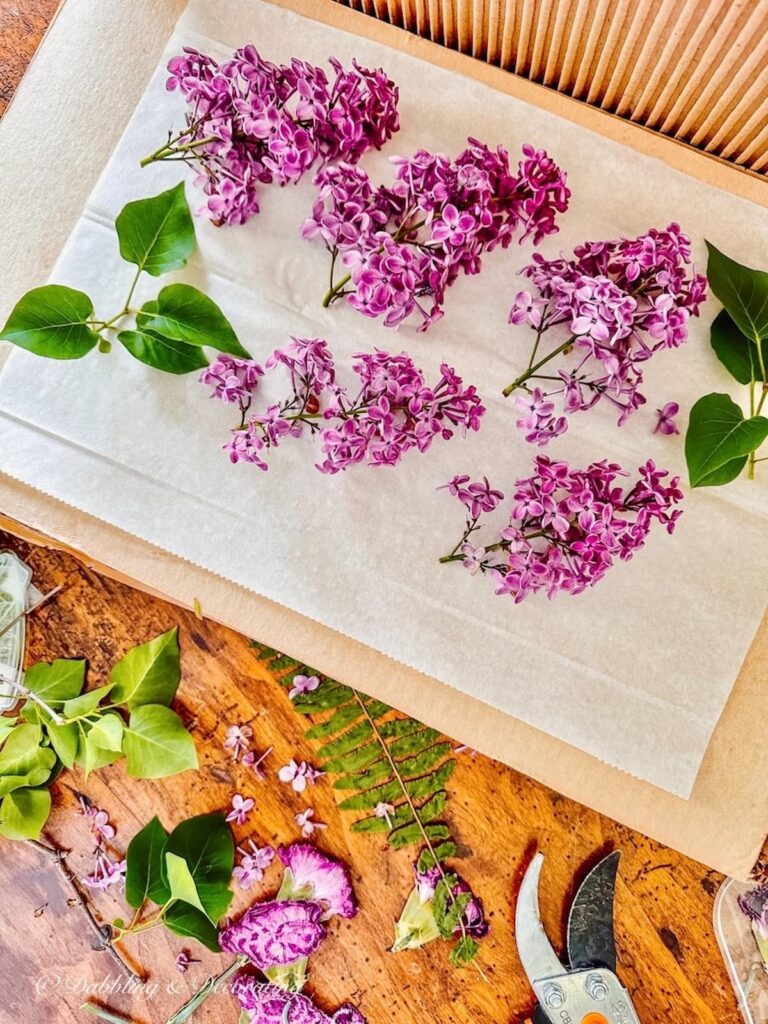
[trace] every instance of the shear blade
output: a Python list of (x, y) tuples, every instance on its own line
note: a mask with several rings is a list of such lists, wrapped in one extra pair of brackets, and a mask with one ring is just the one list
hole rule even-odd
[(617, 960), (613, 926), (614, 910), (615, 884), (620, 852), (614, 852), (599, 862), (586, 877), (579, 888), (570, 909), (567, 928), (567, 951), (571, 969), (583, 969), (591, 967), (605, 967), (615, 972)]
[(530, 984), (562, 975), (566, 970), (547, 936), (541, 921), (538, 896), (539, 882), (544, 859), (543, 854), (537, 853), (531, 862), (523, 878), (518, 895), (515, 914), (516, 943), (520, 960)]

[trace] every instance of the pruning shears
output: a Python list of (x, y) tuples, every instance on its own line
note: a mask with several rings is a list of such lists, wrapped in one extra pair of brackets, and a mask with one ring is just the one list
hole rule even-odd
[(516, 905), (516, 941), (522, 966), (538, 1000), (531, 1024), (641, 1024), (630, 996), (616, 975), (617, 957), (614, 938), (613, 917), (616, 873), (620, 854), (615, 852), (602, 859), (584, 879), (571, 904), (567, 928), (567, 964), (563, 964), (548, 938), (541, 921), (538, 894), (544, 854), (536, 854), (524, 875)]

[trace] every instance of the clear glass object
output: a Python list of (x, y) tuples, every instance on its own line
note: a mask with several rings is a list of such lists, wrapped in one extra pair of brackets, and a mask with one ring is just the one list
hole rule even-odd
[(739, 896), (755, 888), (755, 884), (745, 884), (728, 877), (721, 887), (715, 901), (713, 915), (715, 932), (722, 955), (738, 1000), (739, 1009), (746, 1024), (768, 1024), (768, 969), (758, 946), (757, 939), (751, 922), (740, 909), (737, 901)]
[(3, 550), (0, 554), (0, 631), (21, 614), (19, 621), (0, 637), (0, 713), (11, 709), (18, 703), (15, 686), (20, 680), (25, 647), (25, 617), (22, 613), (26, 611), (30, 584), (32, 573), (28, 566), (12, 552)]

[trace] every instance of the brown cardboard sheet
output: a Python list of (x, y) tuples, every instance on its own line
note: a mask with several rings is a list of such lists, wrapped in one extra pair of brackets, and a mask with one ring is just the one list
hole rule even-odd
[[(637, 780), (331, 630), (10, 480), (0, 477), (0, 523), (19, 533), (31, 530), (76, 551), (103, 570), (190, 607), (197, 598), (206, 615), (303, 659), (330, 675), (351, 682), (490, 755), (508, 763), (560, 791), (728, 873), (744, 877), (758, 855), (768, 824), (768, 750), (757, 709), (768, 664), (768, 628), (764, 625), (749, 652), (703, 764), (691, 798), (685, 802)], [(3, 182), (0, 221), (5, 277), (0, 303), (2, 319), (22, 292), (44, 280), (138, 99), (183, 5), (180, 1), (67, 0), (0, 129), (0, 164)], [(473, 77), (661, 159), (716, 186), (768, 206), (768, 185), (671, 141), (345, 9), (327, 0), (293, 0), (286, 4), (301, 13), (378, 40)], [(83, 90), (83, 68), (87, 65), (89, 87)]]

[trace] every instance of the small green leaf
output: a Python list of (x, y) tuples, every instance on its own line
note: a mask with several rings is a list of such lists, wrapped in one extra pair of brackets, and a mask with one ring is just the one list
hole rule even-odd
[(77, 723), (71, 723), (60, 725), (51, 721), (46, 724), (46, 730), (53, 748), (60, 760), (70, 770), (74, 765), (78, 752), (79, 732)]
[(0, 340), (5, 340), (40, 356), (57, 359), (75, 359), (83, 357), (99, 343), (100, 336), (87, 325), (94, 313), (92, 301), (85, 293), (63, 286), (51, 284), (28, 291), (17, 303), (0, 335)]
[(180, 375), (196, 371), (208, 365), (208, 361), (200, 348), (186, 343), (165, 337), (153, 331), (142, 329), (121, 331), (118, 335), (118, 339), (129, 352), (138, 360), (149, 366), (164, 372)]
[(73, 699), (65, 701), (63, 708), (64, 718), (71, 719), (86, 715), (94, 711), (105, 697), (110, 693), (112, 687), (111, 683), (88, 691)]
[(452, 949), (449, 959), (453, 966), (459, 968), (464, 966), (474, 960), (478, 953), (480, 948), (479, 944), (471, 936), (467, 935), (461, 938)]
[(183, 268), (194, 251), (196, 244), (194, 227), (185, 196), (183, 181), (173, 188), (156, 196), (130, 202), (124, 207), (116, 219), (115, 224), (122, 258), (138, 266), (140, 270), (155, 276)]
[(63, 701), (77, 697), (81, 692), (85, 682), (86, 660), (65, 660), (61, 659), (50, 663), (39, 663), (29, 668), (25, 674), (24, 685), (30, 690), (47, 702)]
[(127, 762), (127, 774), (139, 778), (158, 778), (199, 767), (193, 739), (176, 713), (162, 705), (143, 705), (134, 709), (130, 717), (129, 727), (125, 729), (123, 748)]
[(748, 384), (755, 378), (755, 365), (756, 359), (753, 345), (738, 328), (726, 310), (722, 310), (712, 323), (710, 338), (712, 347), (720, 361), (737, 381), (742, 384)]
[(121, 757), (121, 751), (105, 747), (101, 743), (100, 734), (93, 725), (77, 723), (80, 734), (77, 756), (77, 762), (83, 766), (86, 779), (93, 771), (112, 764)]
[(738, 263), (707, 242), (709, 257), (707, 269), (707, 277), (712, 291), (723, 304), (733, 320), (745, 336), (754, 342), (768, 338), (768, 273), (752, 269)]
[(727, 482), (735, 477), (743, 466), (749, 453), (756, 450), (768, 435), (768, 419), (757, 416), (745, 420), (741, 409), (728, 395), (714, 393), (699, 399), (692, 408), (685, 443), (685, 453), (692, 487), (718, 485)]
[(178, 627), (174, 628), (146, 643), (133, 648), (113, 667), (109, 677), (113, 686), (112, 699), (114, 703), (123, 704), (130, 710), (145, 704), (171, 705), (180, 681), (180, 665), (178, 635)]
[(210, 298), (194, 287), (184, 284), (173, 284), (163, 288), (150, 309), (148, 304), (142, 308), (142, 323), (144, 328), (162, 335), (167, 338), (191, 345), (210, 347), (243, 359), (250, 359), (250, 355), (241, 345), (231, 325), (219, 307)]
[(196, 888), (195, 881), (185, 860), (166, 849), (164, 856), (166, 867), (166, 875), (171, 893), (173, 898), (197, 907), (201, 912), (206, 913)]
[(234, 863), (234, 843), (230, 829), (223, 814), (212, 813), (193, 817), (179, 824), (169, 836), (165, 852), (173, 854), (185, 861), (195, 885), (200, 901), (211, 921), (216, 922), (226, 913), (232, 898), (229, 885)]
[(92, 725), (89, 735), (97, 745), (107, 751), (121, 751), (124, 731), (123, 719), (117, 713), (106, 713)]
[(192, 938), (202, 943), (205, 947), (214, 952), (220, 952), (217, 929), (207, 916), (194, 907), (182, 902), (178, 902), (171, 905), (163, 916), (163, 920), (170, 931), (179, 936)]
[(126, 860), (125, 897), (130, 906), (138, 910), (148, 898), (161, 907), (171, 898), (170, 889), (163, 879), (164, 853), (168, 835), (156, 816), (133, 837), (127, 849)]
[(37, 840), (50, 814), (51, 798), (48, 789), (20, 789), (5, 796), (0, 804), (0, 835), (13, 840)]

